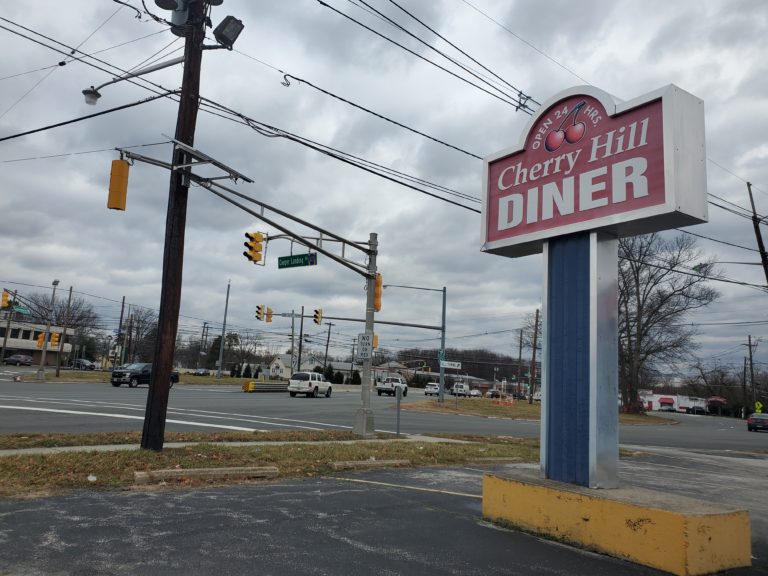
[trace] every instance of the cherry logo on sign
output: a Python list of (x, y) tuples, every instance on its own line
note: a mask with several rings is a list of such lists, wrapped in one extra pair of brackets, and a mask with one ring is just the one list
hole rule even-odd
[[(566, 115), (558, 128), (548, 133), (544, 142), (546, 150), (550, 152), (554, 152), (561, 147), (564, 141), (570, 144), (573, 144), (581, 140), (586, 132), (586, 124), (582, 121), (577, 121), (577, 117), (582, 108), (586, 105), (586, 101), (582, 100)], [(573, 121), (571, 125), (564, 129), (563, 128), (569, 120)]]

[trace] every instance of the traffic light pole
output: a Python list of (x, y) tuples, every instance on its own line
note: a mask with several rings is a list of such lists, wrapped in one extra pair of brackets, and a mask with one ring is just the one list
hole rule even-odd
[(48, 345), (50, 334), (50, 330), (54, 309), (56, 288), (59, 282), (58, 280), (54, 280), (51, 300), (43, 343), (40, 366), (37, 372), (36, 378), (39, 380), (45, 381), (45, 368), (46, 352)]
[[(14, 310), (11, 306), (7, 313), (7, 319), (5, 332), (2, 345), (2, 348), (0, 352), (0, 362), (5, 359), (5, 353), (7, 345), (7, 342), (9, 335), (11, 320)], [(17, 290), (15, 290), (11, 301), (15, 304), (17, 295)]]
[[(159, 451), (163, 449), (164, 433), (181, 295), (186, 215), (189, 183), (187, 177), (189, 169), (171, 171), (167, 212), (162, 281), (158, 322), (158, 329), (141, 443), (141, 448)], [(199, 100), (200, 73), (205, 32), (205, 0), (189, 0), (189, 15), (185, 33), (184, 70), (176, 126), (175, 139), (189, 146), (193, 146)], [(176, 166), (187, 164), (187, 153), (175, 145), (172, 164)]]
[[(372, 379), (371, 370), (372, 360), (370, 350), (368, 356), (363, 361), (363, 371), (361, 387), (361, 405), (356, 414), (353, 431), (357, 435), (368, 438), (374, 436), (374, 416), (371, 407)], [(366, 302), (365, 333), (373, 335), (374, 325), (374, 311), (375, 285), (377, 270), (376, 265), (377, 243), (377, 234), (371, 232), (369, 242), (370, 251), (368, 263), (368, 271), (366, 291)]]

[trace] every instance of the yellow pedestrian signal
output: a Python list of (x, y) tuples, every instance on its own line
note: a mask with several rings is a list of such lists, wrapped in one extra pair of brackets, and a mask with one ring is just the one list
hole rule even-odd
[(256, 310), (256, 316), (257, 320), (263, 321), (264, 319), (264, 305), (257, 305)]
[(125, 160), (113, 160), (110, 177), (108, 201), (107, 205), (108, 209), (122, 210), (123, 212), (126, 208), (127, 188), (128, 183), (129, 163)]
[(56, 349), (59, 345), (60, 334), (58, 333), (52, 333), (51, 336), (51, 340), (50, 345)]
[(272, 322), (273, 312), (273, 310), (269, 307), (267, 307), (266, 310), (266, 322)]
[(37, 347), (38, 349), (42, 349), (44, 345), (45, 339), (45, 333), (40, 333), (37, 339)]
[(374, 334), (373, 337), (372, 344), (372, 348), (378, 348), (378, 335)]
[(382, 303), (383, 279), (382, 275), (378, 272), (375, 279), (374, 298), (374, 309), (376, 312), (380, 311)]
[(258, 264), (263, 258), (263, 243), (265, 236), (260, 232), (251, 232), (253, 233), (246, 232), (245, 236), (248, 241), (243, 244), (248, 250), (243, 252), (243, 255), (249, 260), (255, 264)]
[(314, 323), (320, 325), (322, 322), (323, 314), (322, 309), (315, 309), (313, 319), (314, 317)]
[(3, 289), (2, 294), (2, 308), (6, 308), (10, 306), (10, 293)]

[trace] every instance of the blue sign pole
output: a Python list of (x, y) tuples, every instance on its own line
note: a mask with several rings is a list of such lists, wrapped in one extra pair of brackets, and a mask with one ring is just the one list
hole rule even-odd
[(593, 487), (607, 488), (618, 486), (618, 240), (603, 234), (591, 232), (550, 239), (544, 246), (545, 266), (543, 320), (541, 467), (544, 476), (549, 479)]

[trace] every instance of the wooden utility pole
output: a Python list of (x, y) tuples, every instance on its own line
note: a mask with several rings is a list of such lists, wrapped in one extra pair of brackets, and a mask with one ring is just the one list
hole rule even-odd
[(327, 361), (329, 345), (331, 331), (331, 327), (335, 325), (335, 324), (329, 322), (327, 323), (328, 327), (328, 332), (326, 345), (325, 350), (325, 352), (323, 368), (325, 370), (327, 365)]
[(532, 357), (530, 369), (530, 380), (529, 378), (530, 389), (529, 404), (533, 404), (533, 397), (536, 386), (535, 384), (536, 380), (536, 353), (538, 334), (539, 310), (537, 308), (535, 314), (534, 331), (532, 349)]
[(751, 183), (747, 181), (748, 192), (752, 210), (752, 220), (762, 264), (767, 283), (768, 285), (768, 254), (766, 251), (763, 241), (760, 229), (760, 222), (761, 220), (758, 216), (756, 211), (751, 188)]
[[(163, 446), (170, 382), (178, 324), (182, 282), (185, 228), (189, 182), (187, 178), (188, 169), (171, 170), (163, 261), (163, 270), (156, 343), (141, 444), (142, 448), (161, 452)], [(175, 135), (175, 139), (189, 146), (193, 146), (197, 115), (199, 106), (199, 86), (205, 28), (205, 12), (206, 2), (202, 0), (189, 0), (185, 39), (184, 68)], [(183, 150), (175, 147), (172, 164), (177, 166), (189, 163), (189, 159)]]
[(519, 395), (520, 389), (522, 373), (522, 358), (523, 336), (523, 330), (521, 327), (519, 335), (519, 349), (516, 379), (516, 391)]
[(752, 392), (752, 406), (754, 411), (754, 406), (756, 401), (755, 384), (754, 376), (753, 355), (753, 348), (751, 339), (751, 335), (748, 336), (749, 358), (750, 381)]

